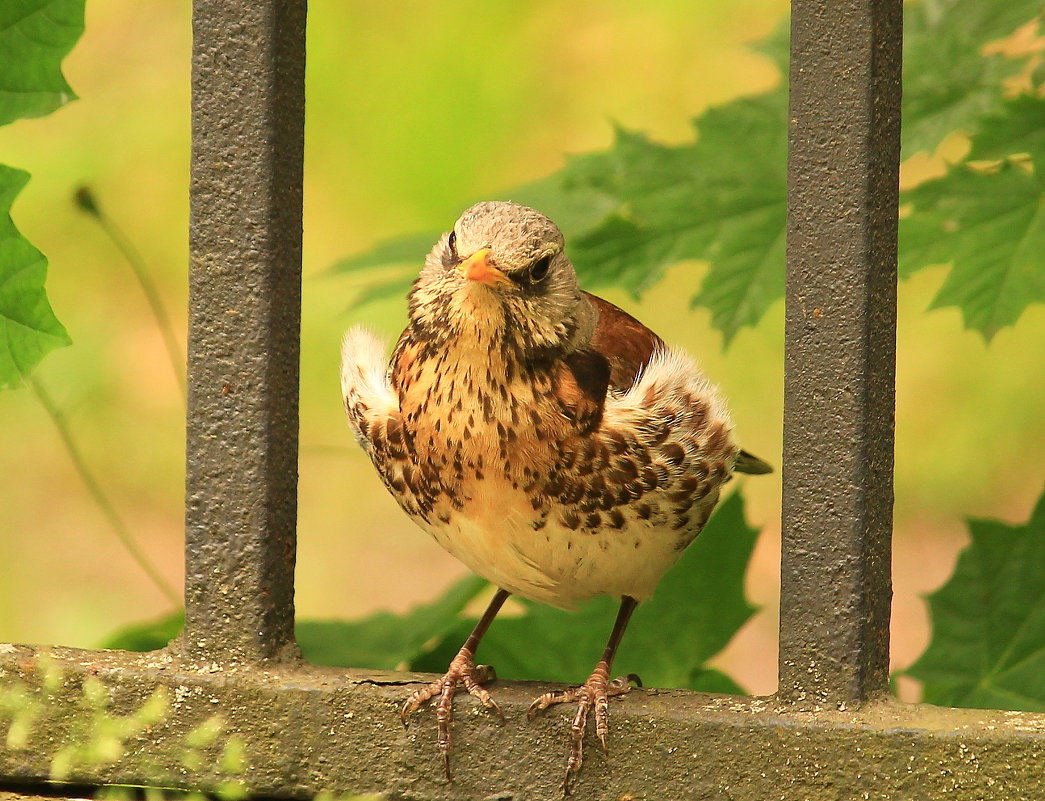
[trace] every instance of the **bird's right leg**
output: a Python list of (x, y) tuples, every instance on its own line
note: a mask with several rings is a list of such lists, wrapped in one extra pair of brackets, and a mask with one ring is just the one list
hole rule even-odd
[(504, 715), (482, 684), (496, 678), (493, 668), (486, 665), (476, 665), (474, 661), (475, 649), (510, 593), (499, 589), (466, 641), (450, 664), (446, 675), (409, 695), (401, 710), (401, 721), (408, 727), (410, 714), (417, 710), (435, 696), (439, 696), (436, 708), (439, 747), (447, 779), (451, 778), (449, 754), (451, 745), (450, 726), (452, 722), (453, 698), (459, 684), (463, 684), (469, 693), (477, 697), (485, 708), (494, 710), (503, 723)]
[(567, 767), (562, 787), (564, 796), (571, 796), (571, 780), (580, 768), (583, 761), (583, 742), (589, 711), (594, 711), (597, 735), (604, 751), (608, 751), (607, 743), (609, 698), (628, 693), (633, 682), (641, 686), (638, 676), (631, 674), (610, 681), (609, 676), (615, 654), (631, 616), (638, 603), (634, 598), (624, 596), (610, 637), (602, 657), (585, 683), (578, 687), (559, 692), (548, 692), (535, 699), (528, 710), (528, 718), (553, 705), (561, 703), (577, 703), (577, 709), (571, 729), (571, 744)]

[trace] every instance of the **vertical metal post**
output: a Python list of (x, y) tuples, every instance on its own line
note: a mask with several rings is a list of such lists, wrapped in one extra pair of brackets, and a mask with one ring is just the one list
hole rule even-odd
[(888, 675), (895, 351), (896, 271), (902, 0), (793, 0), (790, 89), (788, 266), (787, 281), (780, 672), (779, 697), (798, 704), (858, 703), (886, 691)]
[(195, 0), (193, 17), (192, 128), (189, 343), (186, 504), (186, 628), (182, 648), (188, 658), (222, 661), (253, 662), (293, 654), (293, 573), (295, 565), (305, 41), (305, 0)]

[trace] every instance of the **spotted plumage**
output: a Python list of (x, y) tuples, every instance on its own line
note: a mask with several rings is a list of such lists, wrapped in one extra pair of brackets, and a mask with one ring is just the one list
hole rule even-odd
[[(467, 210), (430, 253), (409, 297), (409, 323), (387, 364), (381, 343), (360, 328), (349, 332), (343, 344), (341, 381), (349, 422), (389, 491), (416, 522), (469, 568), (507, 592), (566, 609), (596, 595), (613, 595), (631, 605), (650, 596), (659, 580), (704, 525), (739, 457), (728, 412), (714, 389), (686, 354), (666, 346), (654, 333), (617, 307), (580, 289), (558, 228), (540, 212), (512, 203), (481, 203)], [(607, 696), (595, 673), (586, 685), (593, 699), (563, 698), (583, 705)], [(462, 681), (477, 670), (469, 658), (463, 662), (442, 680)], [(574, 746), (567, 778), (580, 766), (580, 740)], [(763, 464), (744, 453), (746, 472), (759, 472)], [(440, 742), (446, 757), (450, 735), (440, 722)], [(408, 702), (410, 711), (430, 696)], [(604, 712), (597, 727), (604, 738)]]

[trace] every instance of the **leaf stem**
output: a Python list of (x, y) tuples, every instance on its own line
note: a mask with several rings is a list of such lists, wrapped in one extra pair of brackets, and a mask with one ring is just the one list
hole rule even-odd
[(75, 192), (75, 201), (78, 207), (95, 220), (110, 239), (129, 265), (144, 293), (163, 338), (170, 362), (184, 400), (186, 396), (186, 380), (184, 372), (185, 360), (159, 293), (148, 271), (143, 258), (116, 224), (100, 207), (90, 187), (82, 186)]
[(129, 530), (86, 462), (63, 413), (46, 390), (37, 376), (28, 375), (26, 381), (54, 424), (70, 458), (90, 494), (107, 519), (120, 542), (168, 600), (178, 609), (181, 605), (181, 599), (171, 586), (163, 577), (134, 540)]

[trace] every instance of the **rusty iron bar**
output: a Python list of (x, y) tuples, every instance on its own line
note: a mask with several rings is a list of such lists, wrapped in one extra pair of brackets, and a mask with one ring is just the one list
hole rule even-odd
[(293, 655), (293, 575), (295, 563), (304, 106), (305, 0), (195, 0), (193, 18), (192, 105), (192, 151), (190, 205), (190, 285), (186, 483), (186, 628), (180, 648), (189, 659), (250, 663)]
[(798, 705), (861, 703), (887, 691), (888, 683), (896, 308), (896, 233), (898, 198), (902, 0), (795, 0), (792, 7), (789, 134), (788, 261), (785, 324), (786, 342), (779, 697)]

